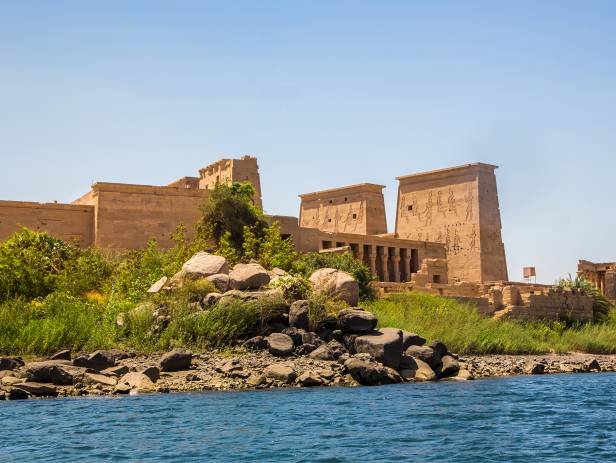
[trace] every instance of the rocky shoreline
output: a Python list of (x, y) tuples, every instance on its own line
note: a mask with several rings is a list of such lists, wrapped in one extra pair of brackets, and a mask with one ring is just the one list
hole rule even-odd
[[(235, 352), (213, 351), (195, 354), (179, 349), (163, 355), (148, 355), (116, 351), (102, 351), (68, 360), (68, 351), (59, 354), (60, 358), (23, 362), (17, 357), (0, 357), (0, 400), (12, 400), (45, 397), (103, 396), (110, 395), (210, 391), (230, 391), (292, 387), (353, 386), (425, 381), (424, 377), (407, 378), (375, 361), (366, 355), (341, 353), (337, 360), (324, 360), (307, 356), (280, 358), (266, 351), (252, 352), (241, 350)], [(529, 374), (551, 374), (616, 371), (616, 355), (573, 354), (460, 356), (458, 360), (460, 367), (457, 374), (439, 380), (458, 381)], [(86, 359), (89, 366), (76, 366), (83, 361), (75, 359)], [(114, 362), (113, 366), (102, 368)]]

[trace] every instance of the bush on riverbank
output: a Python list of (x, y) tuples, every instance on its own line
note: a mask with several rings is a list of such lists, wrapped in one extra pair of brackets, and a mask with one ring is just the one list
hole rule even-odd
[(616, 313), (612, 311), (602, 323), (591, 324), (589, 323), (568, 325), (563, 322), (539, 322), (527, 323), (519, 321), (495, 320), (481, 316), (473, 306), (442, 297), (418, 293), (397, 294), (367, 303), (363, 306), (376, 315), (381, 326), (391, 326), (418, 333), (430, 340), (438, 339), (444, 342), (453, 352), (483, 354), (527, 354), (553, 352), (581, 351), (591, 353), (616, 353)]

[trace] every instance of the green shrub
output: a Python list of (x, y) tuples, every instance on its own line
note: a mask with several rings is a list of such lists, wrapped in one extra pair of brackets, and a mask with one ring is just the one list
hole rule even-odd
[(560, 287), (569, 289), (582, 291), (593, 299), (593, 320), (596, 322), (602, 321), (606, 319), (612, 307), (612, 305), (608, 299), (590, 282), (580, 277), (572, 278), (570, 274), (567, 279), (562, 279), (558, 282)]
[(77, 248), (61, 240), (52, 237), (45, 233), (37, 233), (24, 228), (14, 234), (6, 241), (0, 245), (0, 301), (15, 297), (22, 297), (28, 299), (45, 296), (56, 289), (59, 277), (65, 271), (66, 263), (75, 257), (78, 253)]
[(374, 298), (374, 293), (371, 284), (375, 279), (369, 268), (350, 254), (326, 253), (309, 253), (300, 256), (293, 266), (293, 270), (308, 277), (315, 271), (321, 268), (333, 268), (344, 271), (352, 275), (359, 282), (360, 295), (360, 299), (365, 300), (369, 300)]
[(279, 278), (269, 284), (268, 287), (282, 290), (283, 297), (286, 302), (291, 303), (297, 300), (302, 300), (306, 299), (310, 296), (312, 289), (310, 282), (304, 277), (300, 275), (287, 275)]

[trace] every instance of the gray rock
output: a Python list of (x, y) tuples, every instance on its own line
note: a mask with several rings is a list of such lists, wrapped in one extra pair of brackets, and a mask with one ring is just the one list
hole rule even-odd
[(337, 317), (339, 326), (343, 334), (359, 334), (370, 333), (376, 327), (378, 320), (372, 313), (357, 309), (344, 309), (339, 311)]
[(303, 331), (301, 335), (302, 344), (312, 344), (318, 346), (323, 342), (319, 336), (316, 333)]
[(592, 359), (586, 362), (585, 361), (584, 367), (586, 371), (594, 371), (599, 372), (601, 371), (601, 367), (597, 359)]
[(192, 352), (186, 349), (178, 348), (164, 354), (161, 358), (159, 362), (160, 371), (166, 372), (186, 370), (190, 369), (192, 358)]
[(306, 371), (300, 375), (297, 379), (297, 383), (304, 387), (312, 387), (323, 386), (324, 382), (323, 378), (315, 372), (310, 371)]
[(297, 376), (292, 366), (285, 364), (272, 364), (264, 369), (264, 373), (265, 377), (279, 381), (289, 384), (295, 380)]
[(426, 339), (414, 333), (406, 331), (402, 331), (403, 337), (403, 348), (405, 351), (409, 347), (414, 345), (417, 346), (422, 346), (426, 343)]
[(289, 314), (289, 325), (293, 327), (307, 331), (309, 330), (309, 309), (310, 305), (308, 301), (304, 300), (299, 300), (292, 303), (290, 307)]
[(357, 306), (359, 299), (359, 287), (358, 283), (352, 275), (343, 271), (331, 268), (324, 268), (316, 270), (309, 279), (316, 290), (337, 299), (345, 301), (351, 306)]
[(427, 363), (419, 359), (405, 355), (402, 359), (400, 365), (400, 373), (403, 378), (408, 381), (410, 380), (419, 381), (432, 381), (437, 379), (437, 375)]
[(436, 340), (431, 343), (429, 347), (433, 349), (436, 353), (442, 357), (448, 354), (448, 349), (444, 343), (440, 341)]
[(267, 272), (266, 269), (257, 263), (250, 263), (248, 264), (237, 264), (229, 274), (229, 284), (232, 289), (241, 290), (258, 289), (267, 285), (270, 281), (270, 277)]
[(420, 346), (411, 346), (405, 351), (406, 355), (407, 355), (423, 361), (427, 363), (434, 371), (439, 371), (442, 365), (442, 360), (440, 355), (430, 347)]
[(70, 365), (70, 361), (58, 360), (47, 360), (47, 361), (27, 363), (25, 371), (25, 376), (29, 382), (35, 382), (42, 383), (51, 382), (51, 378), (50, 373), (52, 368), (58, 365)]
[(354, 346), (357, 353), (366, 353), (372, 355), (378, 361), (391, 368), (396, 369), (398, 368), (403, 352), (402, 334), (401, 330), (394, 328), (384, 328), (366, 335), (358, 336), (355, 340)]
[(334, 350), (327, 344), (323, 344), (310, 353), (309, 357), (313, 359), (327, 361), (331, 361), (335, 360)]
[(142, 373), (132, 372), (123, 376), (118, 382), (116, 388), (116, 392), (121, 393), (126, 393), (127, 388), (131, 394), (140, 393), (155, 392), (155, 386), (148, 376), (147, 376)]
[(228, 274), (221, 273), (219, 274), (211, 275), (206, 278), (208, 281), (212, 282), (218, 291), (222, 293), (226, 292), (230, 286), (230, 278)]
[(19, 357), (0, 357), (0, 370), (14, 370), (24, 366), (24, 361)]
[(90, 373), (86, 372), (82, 378), (83, 383), (90, 386), (93, 386), (97, 385), (113, 387), (117, 384), (117, 378), (112, 376), (102, 375), (104, 374)]
[(268, 343), (266, 339), (262, 336), (256, 336), (254, 337), (249, 339), (243, 343), (243, 346), (248, 349), (253, 350), (264, 350), (268, 348)]
[(304, 343), (295, 349), (295, 351), (296, 355), (301, 356), (307, 355), (316, 350), (317, 349), (317, 345), (308, 343)]
[(26, 391), (18, 388), (13, 387), (9, 387), (7, 393), (7, 399), (10, 400), (23, 400), (28, 399), (29, 395)]
[(525, 368), (525, 372), (526, 374), (535, 375), (540, 375), (545, 373), (546, 366), (544, 363), (538, 362), (530, 362)]
[(280, 332), (287, 335), (292, 339), (295, 346), (299, 346), (303, 344), (303, 338), (302, 334), (306, 332), (305, 331), (292, 327), (286, 327)]
[(460, 367), (459, 363), (456, 359), (449, 355), (444, 355), (442, 358), (442, 366), (438, 373), (439, 378), (445, 378), (457, 376), (459, 371), (460, 371)]
[(66, 350), (61, 350), (55, 353), (48, 358), (51, 360), (66, 360), (70, 361), (71, 359), (71, 350), (69, 349), (64, 349)]
[(167, 276), (163, 276), (150, 287), (147, 291), (147, 293), (151, 294), (155, 294), (160, 292), (165, 286), (169, 280)]
[(226, 259), (223, 257), (210, 254), (206, 252), (200, 251), (188, 260), (183, 266), (181, 270), (181, 273), (183, 277), (191, 279), (206, 278), (213, 275), (220, 274), (229, 274), (229, 268)]
[(158, 367), (154, 366), (150, 366), (141, 370), (140, 373), (146, 376), (154, 383), (158, 381), (160, 377), (160, 370)]
[(23, 383), (18, 383), (13, 386), (14, 388), (19, 389), (26, 392), (30, 395), (38, 397), (54, 397), (58, 395), (56, 388), (48, 385), (35, 382), (25, 382)]
[(287, 335), (280, 333), (272, 333), (266, 338), (268, 343), (269, 352), (273, 355), (278, 356), (288, 356), (293, 354), (294, 346), (293, 340)]
[(116, 362), (114, 353), (106, 351), (99, 350), (94, 352), (89, 355), (82, 355), (73, 359), (73, 365), (75, 366), (89, 368), (100, 371), (115, 366)]
[(52, 367), (49, 371), (49, 377), (51, 382), (55, 385), (72, 385), (80, 381), (82, 377), (88, 369), (86, 368), (73, 366), (73, 365), (68, 364), (66, 365), (56, 365)]
[(354, 380), (363, 385), (378, 385), (398, 383), (403, 381), (402, 377), (394, 370), (385, 366), (356, 358), (351, 358), (344, 362), (344, 369), (352, 376)]

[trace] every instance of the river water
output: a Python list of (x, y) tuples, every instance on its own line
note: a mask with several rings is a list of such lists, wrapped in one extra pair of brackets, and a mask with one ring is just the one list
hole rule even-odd
[(462, 382), (408, 384), (378, 387), (301, 389), (156, 395), (127, 397), (65, 399), (0, 402), (0, 462), (91, 462), (108, 461), (163, 462), (167, 461), (192, 462), (305, 462), (476, 461), (543, 462), (616, 461), (616, 374), (580, 374), (522, 377)]

